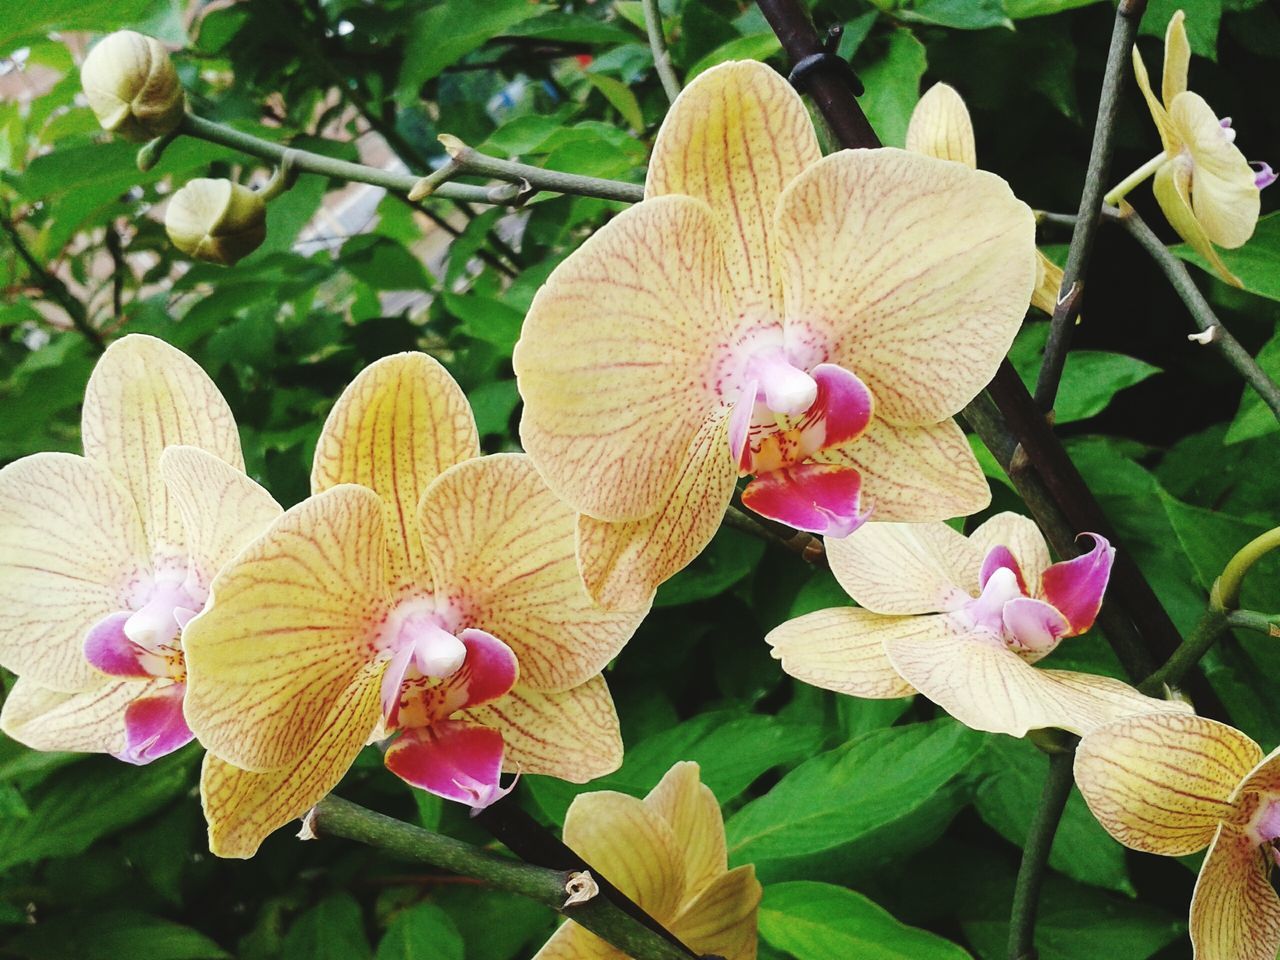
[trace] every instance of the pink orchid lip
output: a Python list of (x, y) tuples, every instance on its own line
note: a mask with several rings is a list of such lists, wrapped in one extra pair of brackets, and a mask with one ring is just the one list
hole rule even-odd
[(1069, 625), (1071, 635), (1081, 635), (1091, 627), (1099, 611), (1108, 582), (1116, 551), (1107, 539), (1095, 533), (1085, 533), (1094, 540), (1093, 550), (1073, 559), (1052, 565), (1042, 573), (1039, 596), (1061, 613)]
[(979, 578), (980, 588), (985, 588), (992, 575), (999, 569), (1004, 568), (1011, 570), (1015, 576), (1017, 585), (1022, 594), (1027, 594), (1027, 585), (1017, 560), (1009, 549), (1001, 544), (990, 549), (983, 561)]
[(861, 476), (855, 468), (832, 464), (804, 463), (758, 475), (748, 485), (742, 495), (742, 504), (757, 513), (803, 531), (839, 538), (849, 535), (869, 518), (871, 510), (861, 511)]
[(1275, 845), (1280, 838), (1280, 798), (1274, 797), (1266, 798), (1253, 818), (1247, 826), (1248, 835), (1260, 846), (1271, 847), (1271, 854), (1276, 863), (1280, 866), (1280, 851)]
[(205, 600), (182, 579), (164, 577), (138, 585), (134, 591), (136, 597), (134, 609), (111, 614), (93, 626), (85, 636), (84, 655), (94, 667), (106, 674), (123, 678), (144, 679), (157, 677), (180, 678), (184, 670), (180, 638), (182, 629), (203, 607)]
[(514, 788), (515, 782), (504, 788), (499, 784), (505, 747), (501, 732), (472, 722), (450, 720), (406, 732), (391, 745), (385, 756), (385, 763), (390, 771), (412, 785), (439, 796), (466, 804), (476, 812), (499, 800)]
[(194, 735), (187, 725), (183, 713), (183, 702), (186, 684), (175, 683), (152, 695), (140, 697), (129, 704), (125, 712), (126, 746), (116, 757), (134, 765), (143, 765), (175, 751), (194, 739)]
[(1270, 186), (1276, 181), (1278, 175), (1267, 163), (1260, 161), (1250, 161), (1251, 167), (1255, 168), (1255, 186), (1260, 190)]

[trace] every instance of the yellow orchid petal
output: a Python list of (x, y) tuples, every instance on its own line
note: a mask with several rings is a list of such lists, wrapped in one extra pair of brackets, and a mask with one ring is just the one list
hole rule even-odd
[(105, 466), (130, 491), (141, 514), (149, 544), (159, 552), (181, 552), (183, 537), (182, 524), (163, 484), (158, 461), (165, 447), (179, 444), (199, 447), (239, 469), (244, 469), (236, 423), (228, 404), (205, 372), (185, 354), (154, 337), (133, 334), (111, 343), (95, 367), (86, 389), (82, 415), (82, 431), (85, 456)]
[(730, 960), (754, 960), (757, 953), (757, 915), (763, 889), (756, 879), (753, 865), (744, 865), (720, 876), (686, 905), (670, 926), (671, 932), (698, 954), (705, 956), (718, 956)]
[(138, 511), (128, 491), (100, 464), (66, 453), (41, 453), (20, 459), (0, 470), (0, 664), (48, 688), (68, 692), (98, 689), (104, 676), (87, 662), (82, 651), (89, 628), (109, 615), (129, 608), (131, 590), (149, 574), (149, 551)]
[(1018, 564), (1028, 591), (1034, 593), (1043, 571), (1051, 565), (1052, 561), (1045, 538), (1034, 521), (1027, 517), (1011, 512), (1002, 512), (991, 517), (970, 534), (969, 539), (983, 559), (996, 546), (1006, 547), (1013, 555)]
[(35, 750), (101, 753), (118, 753), (125, 748), (124, 710), (133, 700), (170, 684), (167, 680), (151, 681), (111, 680), (83, 692), (69, 693), (51, 690), (21, 676), (9, 690), (0, 713), (0, 730), (13, 739)]
[(521, 684), (542, 690), (563, 692), (600, 672), (630, 638), (647, 610), (647, 604), (633, 611), (609, 612), (595, 605), (584, 588), (576, 559), (576, 513), (547, 488), (528, 457), (518, 454), (498, 454), (462, 463), (443, 474), (428, 490), (421, 503), (419, 523), (425, 548), (437, 573), (437, 593), (455, 598), (465, 620), (500, 638), (517, 654)]
[(211, 852), (220, 857), (251, 858), (269, 833), (302, 816), (337, 785), (364, 746), (369, 732), (380, 718), (380, 688), (381, 666), (370, 665), (348, 686), (326, 716), (322, 735), (309, 747), (278, 768), (262, 773), (245, 771), (206, 753), (200, 784)]
[(216, 573), (229, 563), (248, 543), (262, 533), (284, 512), (267, 491), (241, 471), (201, 449), (187, 445), (167, 448), (160, 458), (160, 470), (169, 495), (183, 523), (186, 545), (191, 561), (188, 576), (206, 590)]
[(568, 808), (563, 829), (563, 838), (566, 844), (595, 868), (611, 883), (659, 922), (666, 923), (675, 917), (684, 899), (684, 873), (677, 838), (664, 819), (638, 799), (615, 791), (600, 791), (578, 795)]
[(1242, 152), (1228, 137), (1215, 113), (1203, 98), (1193, 92), (1183, 92), (1170, 105), (1170, 117), (1187, 147), (1193, 166), (1190, 187), (1191, 204), (1196, 218), (1211, 242), (1229, 249), (1240, 247), (1252, 236), (1260, 213), (1260, 190), (1255, 183), (1255, 173)]
[(1175, 704), (1146, 697), (1124, 683), (1108, 677), (1033, 667), (1011, 650), (976, 637), (953, 632), (936, 631), (929, 635), (905, 636), (885, 640), (885, 651), (896, 670), (923, 694), (971, 729), (1022, 737), (1031, 729), (1058, 728), (1082, 735), (1108, 721), (1134, 714), (1178, 709)]
[(1132, 49), (1132, 58), (1137, 84), (1145, 99), (1161, 140), (1165, 152), (1172, 157), (1180, 151), (1181, 145), (1176, 131), (1165, 108), (1156, 97), (1152, 89), (1146, 65), (1136, 45)]
[(907, 131), (905, 145), (908, 151), (961, 163), (973, 169), (977, 167), (975, 138), (969, 113), (963, 100), (957, 91), (947, 83), (935, 83), (920, 99), (913, 110)]
[(465, 711), (464, 716), (501, 731), (505, 742), (504, 769), (508, 771), (551, 776), (577, 783), (583, 783), (614, 772), (622, 763), (623, 748), (616, 711), (605, 681), (598, 675), (578, 686), (559, 693), (544, 693), (519, 684), (499, 700)]
[(788, 82), (765, 64), (753, 61), (727, 62), (704, 72), (680, 94), (671, 107), (658, 134), (648, 168), (646, 197), (680, 194), (706, 201), (711, 207), (722, 238), (735, 300), (734, 315), (742, 313), (780, 317), (782, 302), (780, 279), (774, 259), (774, 212), (780, 192), (803, 170), (821, 158), (820, 148), (806, 106)]
[(1238, 801), (1247, 793), (1271, 794), (1280, 797), (1280, 747), (1261, 759), (1241, 782), (1232, 795), (1232, 801)]
[(897, 425), (876, 417), (861, 436), (846, 445), (819, 451), (814, 460), (856, 467), (862, 478), (862, 505), (872, 509), (872, 520), (888, 522), (929, 522), (969, 515), (985, 509), (990, 503), (991, 491), (965, 435), (953, 419), (922, 426)]
[(884, 640), (901, 636), (931, 636), (941, 629), (941, 617), (885, 617), (860, 608), (846, 607), (816, 611), (791, 620), (777, 627), (766, 636), (774, 657), (782, 661), (783, 670), (790, 675), (814, 686), (864, 698), (891, 699), (912, 695), (916, 690), (902, 678), (885, 653)]
[(1261, 757), (1261, 749), (1250, 739), (1232, 727), (1206, 718), (1176, 713), (1160, 713), (1123, 718), (1092, 731), (1078, 746), (1075, 762), (1076, 783), (1094, 816), (1111, 835), (1126, 846), (1147, 852), (1175, 856), (1196, 852), (1211, 842), (1220, 820), (1231, 812), (1229, 799), (1236, 786)]
[(1280, 901), (1269, 879), (1272, 862), (1269, 851), (1260, 850), (1258, 844), (1235, 826), (1223, 824), (1202, 865), (1192, 898), (1189, 927), (1196, 960), (1275, 960), (1280, 943)]
[(628, 955), (615, 948), (580, 925), (572, 921), (568, 921), (563, 924), (540, 950), (534, 956), (533, 960), (629, 960)]
[(934, 613), (949, 609), (957, 599), (966, 600), (978, 592), (978, 577), (984, 554), (962, 534), (943, 523), (921, 523), (917, 524), (872, 522), (865, 524), (843, 539), (826, 539), (825, 547), (832, 572), (846, 592), (861, 606), (877, 614), (896, 615)]
[(738, 472), (730, 456), (727, 418), (708, 420), (689, 444), (673, 491), (651, 516), (628, 522), (610, 523), (582, 514), (578, 520), (578, 554), (582, 576), (588, 592), (607, 609), (634, 610), (648, 605), (658, 585), (682, 569), (702, 551), (716, 533), (732, 496)]
[(1031, 298), (1031, 305), (1051, 316), (1055, 312), (1063, 281), (1063, 269), (1037, 250), (1037, 282)]
[(386, 513), (387, 548), (393, 578), (421, 577), (429, 572), (416, 522), (419, 501), (430, 483), (451, 466), (480, 455), (479, 439), (472, 412), (460, 387), (437, 361), (423, 353), (403, 353), (383, 358), (364, 369), (343, 392), (327, 418), (316, 449), (311, 480), (313, 494), (344, 484), (359, 484), (379, 493)]
[(294, 761), (312, 745), (324, 729), (329, 712), (371, 658), (365, 642), (387, 606), (383, 506), (377, 494), (357, 485), (342, 485), (310, 498), (287, 512), (214, 579), (209, 607), (185, 627), (183, 638), (189, 677), (185, 705), (187, 721), (206, 748), (233, 764), (249, 770), (268, 771)]
[(1203, 257), (1223, 280), (1236, 286), (1242, 286), (1241, 281), (1226, 267), (1193, 211), (1190, 193), (1191, 169), (1188, 164), (1175, 161), (1164, 164), (1156, 172), (1153, 182), (1153, 193), (1166, 218), (1175, 231)]
[[(642, 520), (661, 508), (689, 464), (689, 450), (709, 417), (724, 409), (714, 381), (718, 345), (731, 335), (738, 318), (726, 300), (724, 255), (712, 210), (698, 200), (674, 196), (643, 202), (617, 216), (555, 270), (534, 299), (512, 359), (525, 406), (520, 428), (522, 443), (555, 493), (580, 511), (606, 521)], [(726, 441), (723, 458), (731, 460)]]
[[(700, 768), (696, 762), (683, 761), (675, 763), (645, 798), (644, 803), (663, 818), (672, 829), (684, 862), (686, 894), (692, 897), (728, 871), (725, 832), (719, 803), (710, 788), (700, 782)], [(699, 949), (701, 953), (720, 953), (720, 951)]]
[(1171, 105), (1178, 94), (1186, 91), (1191, 51), (1185, 24), (1185, 14), (1183, 10), (1177, 10), (1169, 20), (1165, 34), (1161, 97), (1164, 105)]
[(823, 345), (826, 359), (860, 376), (875, 397), (877, 417), (896, 423), (932, 424), (957, 412), (991, 379), (1020, 325), (1036, 281), (1033, 214), (1000, 177), (899, 149), (845, 150), (812, 165), (786, 188), (778, 204), (777, 233), (785, 296), (788, 339)]

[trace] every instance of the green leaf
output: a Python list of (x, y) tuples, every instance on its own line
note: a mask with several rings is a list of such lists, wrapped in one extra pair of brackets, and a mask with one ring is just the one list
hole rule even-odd
[(1002, 0), (913, 0), (909, 0), (895, 11), (895, 16), (902, 20), (965, 30), (978, 30), (1001, 26), (1013, 27), (1006, 14)]
[(129, 25), (145, 16), (153, 4), (153, 0), (43, 0), (39, 3), (5, 3), (4, 16), (0, 20), (0, 53), (7, 52), (12, 41), (30, 34), (42, 34), (52, 30), (79, 30), (105, 33), (118, 27)]
[(499, 300), (475, 293), (459, 294), (446, 291), (442, 297), (449, 312), (463, 321), (462, 331), (470, 336), (499, 348), (505, 356), (510, 356), (519, 335), (524, 316), (521, 311)]
[(685, 83), (692, 81), (696, 76), (712, 67), (729, 60), (765, 60), (779, 52), (782, 46), (773, 32), (767, 32), (736, 38), (727, 42), (703, 56), (686, 71)]
[(512, 414), (520, 401), (515, 381), (511, 379), (486, 382), (470, 392), (468, 396), (475, 418), (478, 431), (481, 436), (492, 434), (506, 434)]
[[(1259, 219), (1252, 238), (1243, 246), (1235, 250), (1219, 249), (1219, 253), (1227, 267), (1240, 279), (1246, 291), (1280, 302), (1280, 272), (1275, 268), (1280, 255), (1280, 211), (1275, 211)], [(1183, 259), (1216, 276), (1204, 259), (1185, 243), (1170, 248), (1171, 252)]]
[(378, 945), (374, 960), (464, 960), (464, 943), (453, 921), (441, 908), (425, 901), (395, 915)]
[[(910, 846), (922, 839), (912, 818), (920, 815), (931, 829), (942, 830), (950, 818), (930, 801), (948, 798), (945, 788), (956, 783), (983, 747), (983, 737), (948, 719), (878, 730), (808, 761), (783, 778), (768, 794), (748, 804), (727, 822), (727, 834), (731, 860), (735, 863), (755, 863), (763, 877), (814, 868), (819, 859), (834, 865), (834, 853), (862, 841), (857, 853), (866, 866), (900, 853), (902, 844)], [(960, 804), (947, 802), (942, 806), (953, 814)]]
[(1049, 15), (1098, 3), (1103, 0), (1005, 0), (1005, 10), (1009, 17), (1014, 20), (1025, 19)]
[(284, 940), (281, 960), (371, 960), (372, 954), (365, 935), (363, 919), (359, 905), (351, 896), (344, 893), (327, 897), (296, 920)]
[(586, 72), (585, 77), (618, 111), (631, 129), (637, 133), (643, 133), (645, 126), (644, 118), (638, 101), (628, 86), (615, 78), (600, 73)]
[(879, 57), (857, 71), (867, 90), (860, 103), (877, 134), (886, 146), (903, 147), (911, 114), (919, 98), (921, 81), (927, 65), (925, 46), (908, 30), (895, 30), (888, 37), (887, 45)]
[(612, 22), (581, 14), (570, 14), (553, 12), (514, 24), (502, 31), (504, 36), (533, 38), (558, 41), (566, 43), (603, 44), (627, 43), (637, 39), (633, 32)]
[[(976, 794), (975, 806), (985, 822), (1020, 849), (1025, 843), (1048, 770), (1048, 757), (1027, 740), (1007, 737), (992, 737), (982, 762), (990, 771)], [(1110, 838), (1090, 813), (1078, 792), (1072, 791), (1057, 831), (1050, 856), (1050, 866), (1078, 881), (1131, 895), (1135, 892), (1127, 873), (1124, 848)]]
[[(1275, 416), (1259, 395), (1247, 384), (1243, 391), (1239, 408), (1225, 436), (1225, 443), (1232, 444), (1253, 439), (1273, 433), (1280, 429)], [(1280, 332), (1262, 347), (1256, 357), (1257, 362), (1272, 380), (1280, 381)]]
[(1186, 15), (1185, 25), (1192, 52), (1216, 60), (1217, 39), (1222, 10), (1222, 0), (1150, 0), (1139, 28), (1140, 35), (1163, 37), (1170, 19), (1177, 10), (1184, 10)]
[(655, 607), (675, 606), (713, 597), (723, 592), (750, 574), (764, 552), (764, 541), (741, 531), (730, 528), (721, 528), (706, 549), (685, 568), (660, 586), (654, 603)]
[(344, 243), (337, 263), (362, 281), (377, 290), (426, 290), (432, 287), (431, 281), (420, 261), (403, 245), (393, 240), (374, 234), (364, 234), (349, 239)]
[(759, 914), (760, 934), (768, 943), (798, 960), (965, 960), (971, 956), (959, 946), (934, 934), (901, 923), (879, 905), (855, 891), (825, 883), (799, 881), (772, 885), (765, 888)]
[(419, 87), (491, 39), (520, 23), (546, 13), (545, 9), (526, 0), (488, 0), (480, 5), (470, 0), (446, 0), (440, 4), (422, 12), (415, 17), (408, 31), (408, 40), (397, 85), (397, 100), (404, 106), (417, 102)]
[(203, 934), (191, 928), (139, 912), (122, 910), (102, 913), (62, 915), (42, 922), (20, 933), (6, 944), (6, 951), (33, 960), (119, 960), (123, 957), (144, 957), (148, 960), (223, 960), (232, 956)]

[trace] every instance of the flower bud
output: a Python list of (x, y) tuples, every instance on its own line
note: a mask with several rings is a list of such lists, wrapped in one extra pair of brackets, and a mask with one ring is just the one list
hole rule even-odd
[(266, 206), (261, 196), (248, 188), (225, 179), (202, 179), (194, 179), (176, 192), (169, 201), (165, 219), (165, 229), (172, 243), (181, 251), (198, 260), (224, 265), (232, 265), (258, 248), (266, 237)]
[(108, 36), (96, 45), (85, 60), (81, 70), (82, 85), (90, 105), (103, 128), (132, 141), (146, 141), (170, 133), (181, 121), (185, 105), (185, 96), (171, 59), (161, 44), (154, 39), (132, 31), (119, 31)]

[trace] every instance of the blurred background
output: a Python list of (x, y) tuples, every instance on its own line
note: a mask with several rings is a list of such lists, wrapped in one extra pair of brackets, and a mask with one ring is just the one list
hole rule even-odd
[[(514, 449), (518, 399), (509, 359), (525, 309), (547, 273), (620, 204), (543, 194), (519, 210), (407, 199), (306, 174), (270, 208), (266, 244), (232, 269), (190, 263), (168, 245), (162, 225), (166, 197), (193, 176), (227, 176), (257, 186), (271, 173), (262, 163), (222, 147), (180, 138), (145, 175), (134, 164), (135, 147), (103, 136), (79, 89), (78, 65), (99, 35), (125, 26), (160, 38), (171, 50), (195, 112), (257, 135), (380, 167), (426, 173), (445, 159), (435, 135), (448, 132), (490, 154), (584, 174), (639, 182), (667, 102), (655, 75), (639, 2), (523, 0), (8, 0), (0, 17), (0, 464), (40, 450), (79, 450), (78, 405), (101, 344), (127, 332), (153, 333), (190, 353), (216, 380), (238, 416), (249, 470), (286, 506), (304, 498), (315, 439), (332, 400), (363, 365), (390, 352), (424, 348), (447, 365), (471, 398), (487, 452)], [(755, 862), (766, 886), (804, 878), (844, 886), (984, 959), (1002, 957), (1013, 874), (1046, 766), (1030, 743), (964, 732), (927, 703), (856, 701), (792, 683), (770, 658), (762, 636), (789, 616), (848, 601), (828, 574), (734, 530), (723, 530), (704, 557), (660, 590), (657, 609), (608, 673), (629, 754), (623, 769), (595, 786), (644, 793), (676, 759), (697, 759), (725, 809), (733, 862)], [(501, 960), (530, 957), (555, 925), (542, 907), (449, 876), (407, 867), (346, 841), (299, 842), (283, 829), (248, 863), (208, 856), (197, 794), (198, 747), (138, 769), (107, 758), (35, 753), (0, 737), (0, 957), (75, 960), (305, 960)], [(1150, 260), (1122, 231), (1103, 227), (1058, 412), (1060, 432), (1133, 553), (1184, 630), (1195, 621), (1224, 559), (1278, 519), (1280, 440), (1276, 424), (1211, 350), (1186, 340), (1195, 327)], [(1076, 211), (1113, 14), (1111, 3), (1084, 0), (823, 0), (809, 4), (818, 27), (844, 26), (841, 48), (870, 90), (862, 102), (885, 143), (900, 146), (919, 91), (944, 80), (959, 89), (973, 112), (980, 165), (1005, 177), (1034, 209)], [(1189, 958), (1184, 923), (1196, 865), (1129, 854), (1106, 837), (1074, 795), (1055, 848), (1040, 929), (1042, 960)], [(1280, 8), (1264, 0), (1151, 0), (1139, 44), (1155, 74), (1166, 20), (1183, 6), (1194, 49), (1190, 85), (1232, 121), (1246, 155), (1280, 166)], [(756, 58), (787, 66), (755, 5), (735, 0), (662, 0), (666, 34), (682, 80), (728, 58)], [(1265, 217), (1249, 246), (1227, 258), (1248, 289), (1233, 289), (1192, 268), (1229, 329), (1280, 376), (1280, 217)], [(1204, 663), (1229, 719), (1269, 749), (1280, 742), (1280, 656), (1274, 640), (1242, 635), (1225, 641)], [(338, 792), (387, 813), (484, 843), (464, 814), (387, 776), (371, 747)], [(1131, 79), (1123, 100), (1113, 181), (1158, 152), (1159, 140)], [(554, 827), (579, 787), (527, 776), (519, 802)], [(765, 892), (762, 957), (826, 957), (806, 950)], [(1087, 636), (1054, 653), (1053, 663), (1118, 674), (1104, 643)], [(1012, 356), (1033, 377), (1047, 325), (1033, 314)], [(1244, 603), (1272, 612), (1278, 568), (1255, 571)], [(1160, 234), (1174, 241), (1145, 185), (1129, 198)], [(1020, 507), (988, 456), (997, 510)], [(1061, 260), (1069, 233), (1044, 226), (1044, 249)], [(1280, 186), (1263, 194), (1264, 213), (1277, 209)]]

